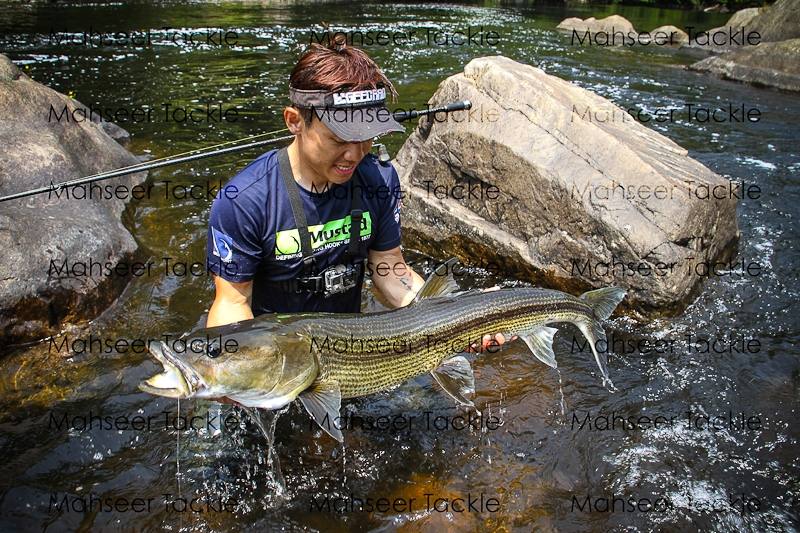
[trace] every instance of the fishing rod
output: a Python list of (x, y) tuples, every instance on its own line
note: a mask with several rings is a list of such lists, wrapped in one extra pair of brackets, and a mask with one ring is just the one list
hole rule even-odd
[[(86, 184), (115, 177), (122, 176), (211, 157), (248, 150), (252, 148), (279, 143), (293, 139), (295, 135), (288, 135), (276, 138), (256, 141), (236, 146), (219, 147), (287, 130), (281, 129), (276, 131), (216, 145), (162, 158), (154, 161), (140, 163), (63, 182), (0, 197), (0, 202), (8, 201)], [(448, 114), (455, 111), (471, 109), (472, 103), (468, 100), (450, 103), (433, 109), (401, 111), (393, 113), (393, 119), (399, 122), (423, 116), (441, 113)], [(380, 150), (380, 158), (384, 163), (390, 159), (384, 145), (377, 145)]]

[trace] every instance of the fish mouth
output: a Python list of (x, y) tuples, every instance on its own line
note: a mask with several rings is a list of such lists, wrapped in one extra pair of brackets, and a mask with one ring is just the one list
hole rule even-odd
[(196, 371), (177, 357), (163, 341), (157, 345), (150, 345), (150, 352), (163, 366), (164, 371), (140, 383), (138, 388), (144, 392), (170, 398), (183, 399), (192, 397), (201, 389), (206, 387), (205, 383)]

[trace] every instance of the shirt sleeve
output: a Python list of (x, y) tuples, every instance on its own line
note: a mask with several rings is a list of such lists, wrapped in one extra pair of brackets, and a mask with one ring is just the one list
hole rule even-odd
[(252, 196), (243, 191), (235, 196), (221, 195), (214, 200), (211, 209), (207, 239), (207, 261), (209, 270), (230, 282), (243, 282), (252, 280), (255, 276), (263, 257), (263, 231), (266, 214), (263, 207), (259, 208), (253, 200)]
[(388, 193), (377, 195), (380, 211), (376, 216), (374, 233), (375, 239), (369, 248), (379, 251), (388, 251), (401, 245), (400, 210), (403, 196), (397, 172), (393, 165), (389, 164), (387, 170), (384, 166), (381, 173)]

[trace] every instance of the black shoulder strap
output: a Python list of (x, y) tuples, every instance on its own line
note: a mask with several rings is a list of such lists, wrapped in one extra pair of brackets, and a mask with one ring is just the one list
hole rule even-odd
[(349, 240), (347, 252), (348, 259), (352, 261), (357, 259), (361, 259), (361, 240), (360, 236), (361, 230), (361, 222), (363, 218), (362, 201), (362, 189), (360, 175), (357, 168), (352, 179), (351, 192), (351, 222)]
[(303, 261), (303, 273), (313, 270), (314, 260), (312, 253), (311, 237), (308, 231), (308, 225), (303, 206), (299, 193), (297, 184), (294, 178), (288, 154), (287, 148), (283, 148), (278, 151), (278, 161), (280, 173), (287, 191), (290, 203), (300, 239), (300, 250)]

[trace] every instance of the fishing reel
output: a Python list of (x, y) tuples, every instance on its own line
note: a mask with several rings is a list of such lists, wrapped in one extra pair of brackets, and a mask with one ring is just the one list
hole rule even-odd
[(387, 149), (385, 145), (380, 143), (374, 143), (372, 146), (378, 150), (378, 158), (379, 162), (384, 164), (389, 162), (392, 158)]

